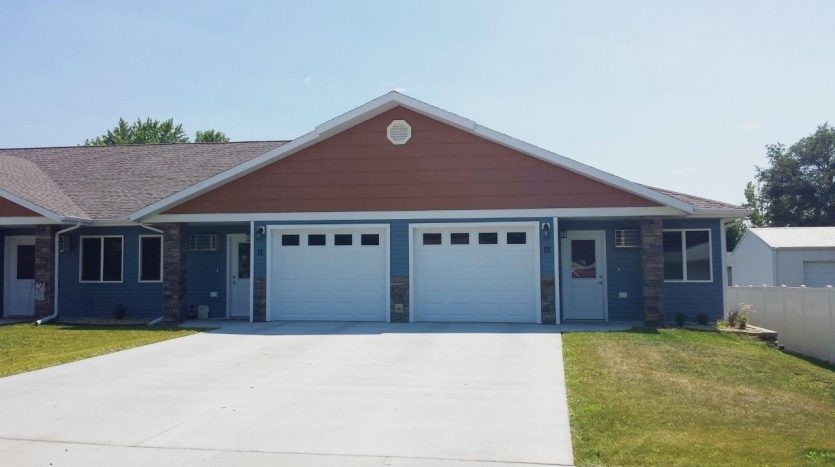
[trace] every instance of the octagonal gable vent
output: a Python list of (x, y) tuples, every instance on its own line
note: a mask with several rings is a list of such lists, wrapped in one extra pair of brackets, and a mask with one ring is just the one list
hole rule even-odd
[(405, 144), (410, 140), (412, 133), (411, 126), (404, 120), (394, 120), (387, 126), (387, 137), (392, 144), (399, 145)]

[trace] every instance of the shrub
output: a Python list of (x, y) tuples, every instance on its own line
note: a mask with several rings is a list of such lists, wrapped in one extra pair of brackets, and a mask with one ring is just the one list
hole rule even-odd
[(118, 320), (121, 320), (125, 318), (127, 314), (126, 306), (122, 304), (118, 304), (114, 306), (112, 313), (113, 317)]
[(697, 320), (700, 325), (708, 325), (709, 321), (709, 319), (708, 314), (704, 313), (699, 313), (697, 316)]
[(747, 325), (747, 321), (748, 319), (747, 315), (743, 314), (741, 316), (740, 314), (738, 321), (738, 325), (739, 329), (746, 329)]
[(686, 316), (685, 313), (678, 312), (676, 313), (675, 314), (675, 319), (677, 326), (682, 327), (685, 323)]

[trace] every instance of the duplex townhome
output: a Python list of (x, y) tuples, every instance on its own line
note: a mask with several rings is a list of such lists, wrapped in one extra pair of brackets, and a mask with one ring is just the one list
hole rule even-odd
[(683, 312), (690, 321), (703, 313), (716, 320), (723, 314), (724, 224), (747, 213), (737, 206), (635, 183), (513, 138), (394, 91), (318, 126), (313, 131), (291, 141), (8, 149), (0, 150), (0, 234), (3, 238), (3, 316), (36, 319), (110, 317), (116, 307), (123, 307), (129, 318), (178, 322), (190, 315), (253, 320), (435, 321), (557, 323), (569, 321), (642, 321), (655, 327)]

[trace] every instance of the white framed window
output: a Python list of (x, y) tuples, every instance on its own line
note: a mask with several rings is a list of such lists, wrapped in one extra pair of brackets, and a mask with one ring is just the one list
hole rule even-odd
[(163, 247), (162, 249), (163, 237), (160, 235), (140, 235), (138, 241), (138, 251), (139, 261), (138, 282), (162, 282), (163, 272)]
[(664, 275), (665, 282), (713, 282), (712, 257), (712, 242), (710, 229), (664, 229), (663, 236)]
[(123, 236), (105, 235), (101, 236), (81, 236), (79, 252), (79, 281), (91, 283), (119, 283), (123, 281), (123, 262), (124, 250), (123, 246), (124, 240)]

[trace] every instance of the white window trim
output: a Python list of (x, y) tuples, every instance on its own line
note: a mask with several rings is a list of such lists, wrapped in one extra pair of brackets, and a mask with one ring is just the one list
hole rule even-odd
[[(163, 282), (164, 261), (163, 242), (163, 235), (138, 235), (138, 253), (137, 278), (139, 283), (159, 283)], [(142, 261), (143, 257), (142, 246), (142, 240), (145, 238), (160, 238), (160, 267), (159, 280), (142, 280)]]
[[(682, 274), (683, 279), (664, 279), (665, 283), (714, 283), (713, 265), (712, 230), (709, 228), (690, 228), (688, 229), (663, 229), (663, 232), (681, 232)], [(706, 231), (708, 235), (709, 261), (709, 267), (710, 279), (706, 280), (693, 280), (687, 279), (687, 261), (686, 238), (686, 233), (691, 231)]]
[[(107, 283), (105, 284), (123, 283), (125, 278), (124, 271), (124, 256), (125, 244), (123, 235), (81, 235), (79, 239), (79, 283), (98, 284)], [(121, 273), (120, 271), (121, 280), (117, 281), (107, 281), (103, 280), (104, 250), (104, 238), (119, 238), (121, 241)], [(96, 238), (101, 239), (100, 246), (100, 262), (99, 269), (101, 280), (82, 280), (84, 240), (88, 238)]]

